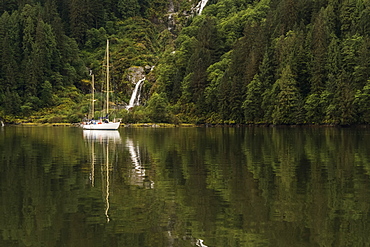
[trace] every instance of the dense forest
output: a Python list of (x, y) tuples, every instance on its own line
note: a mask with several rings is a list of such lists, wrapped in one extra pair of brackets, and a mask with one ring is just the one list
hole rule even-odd
[[(0, 4), (0, 115), (5, 121), (64, 122), (78, 122), (89, 113), (90, 107), (91, 82), (90, 69), (101, 81), (106, 39), (111, 41), (112, 79), (114, 93), (113, 116), (122, 118), (123, 122), (151, 122), (229, 124), (332, 124), (338, 125), (366, 124), (370, 121), (370, 0), (209, 0), (201, 13), (196, 7), (199, 1), (175, 0), (90, 0), (3, 0)], [(155, 69), (143, 71), (146, 79), (142, 91), (141, 105), (128, 110), (123, 107), (129, 100), (135, 84), (130, 81), (130, 70), (138, 67)], [(103, 91), (97, 84), (96, 92)]]

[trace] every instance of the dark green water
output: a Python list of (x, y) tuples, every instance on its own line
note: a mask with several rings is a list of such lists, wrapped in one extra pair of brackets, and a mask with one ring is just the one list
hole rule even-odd
[(140, 129), (122, 128), (117, 132), (85, 132), (80, 128), (57, 127), (6, 127), (0, 129), (0, 246), (109, 246), (145, 247), (150, 246), (206, 246), (210, 247), (247, 246), (368, 246), (370, 242), (370, 128), (180, 128), (166, 129), (144, 128)]

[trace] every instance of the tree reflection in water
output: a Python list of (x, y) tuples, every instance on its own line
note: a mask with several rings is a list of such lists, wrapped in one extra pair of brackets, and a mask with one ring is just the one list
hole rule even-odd
[(180, 246), (342, 246), (366, 246), (370, 239), (368, 232), (370, 225), (370, 155), (368, 151), (370, 132), (367, 128), (177, 128), (170, 129), (152, 128), (143, 129), (125, 128), (115, 132), (83, 132), (76, 128), (30, 128), (5, 126), (0, 133), (0, 204), (3, 214), (0, 223), (0, 246)]

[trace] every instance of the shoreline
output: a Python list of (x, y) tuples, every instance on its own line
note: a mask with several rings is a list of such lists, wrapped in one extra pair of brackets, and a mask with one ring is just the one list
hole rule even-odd
[[(130, 124), (121, 123), (120, 128), (176, 128), (198, 127), (213, 128), (224, 127), (231, 128), (250, 127), (281, 128), (311, 127), (316, 128), (328, 127), (335, 128), (349, 128), (353, 127), (358, 128), (370, 128), (369, 124), (340, 125), (328, 124), (305, 124), (285, 125), (263, 124), (192, 124), (184, 123), (180, 124), (158, 123), (128, 123)], [(79, 123), (37, 123), (27, 122), (25, 123), (21, 123), (5, 124), (5, 126), (12, 126), (35, 127), (77, 127), (77, 128), (81, 127)]]
[[(121, 128), (168, 128), (189, 127), (199, 127), (198, 125), (192, 124), (180, 124), (174, 125), (176, 124), (160, 123), (143, 123), (127, 124), (121, 123)], [(28, 122), (30, 123), (23, 123), (7, 124), (4, 126), (13, 126), (32, 127), (77, 127), (77, 128), (81, 127), (79, 123), (34, 123)]]

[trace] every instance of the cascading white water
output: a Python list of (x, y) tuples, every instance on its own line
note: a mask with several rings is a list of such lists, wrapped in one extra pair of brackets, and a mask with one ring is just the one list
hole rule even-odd
[(146, 78), (143, 78), (136, 83), (135, 88), (131, 96), (131, 98), (128, 105), (127, 104), (126, 109), (129, 109), (137, 105), (139, 105), (140, 102), (141, 90), (140, 90), (143, 83), (145, 79)]
[(133, 162), (134, 168), (136, 170), (142, 172), (144, 172), (144, 176), (145, 175), (145, 171), (142, 167), (141, 165), (139, 153), (138, 147), (139, 146), (135, 147), (133, 142), (132, 140), (128, 138), (126, 141), (126, 146), (128, 147), (132, 162)]
[(199, 16), (202, 12), (208, 1), (209, 0), (202, 0), (197, 4), (196, 8), (198, 11)]
[[(126, 146), (128, 147), (132, 162), (133, 165), (130, 174), (130, 183), (133, 185), (141, 186), (145, 186), (146, 172), (145, 168), (142, 165), (140, 158), (139, 146), (135, 146), (132, 140), (128, 138), (126, 141)], [(149, 188), (152, 188), (152, 184), (151, 182)]]

